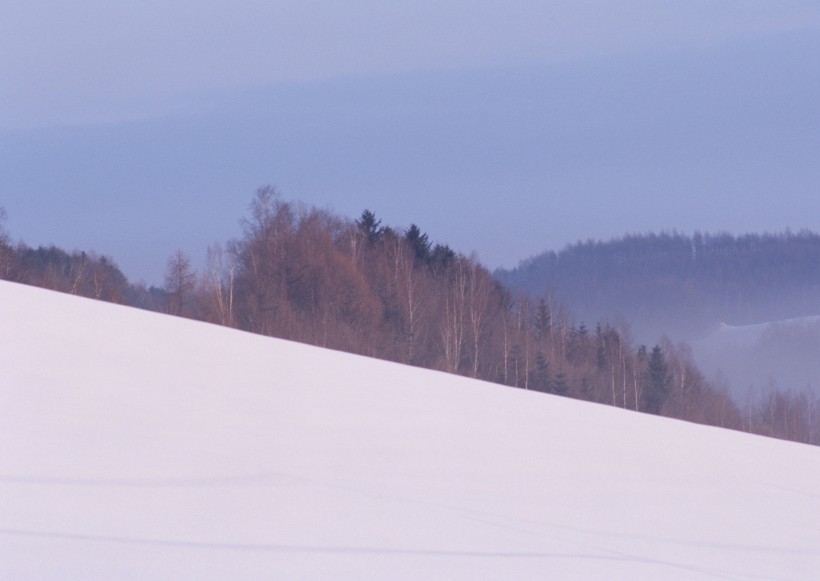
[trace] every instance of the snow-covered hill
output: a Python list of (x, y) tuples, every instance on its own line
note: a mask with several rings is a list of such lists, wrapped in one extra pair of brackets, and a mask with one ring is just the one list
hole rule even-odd
[(699, 367), (710, 377), (722, 376), (727, 382), (736, 400), (742, 403), (747, 396), (751, 385), (753, 395), (773, 382), (781, 390), (791, 389), (797, 391), (807, 388), (817, 394), (820, 387), (820, 316), (808, 316), (743, 326), (734, 326), (723, 324), (711, 334), (692, 343), (693, 351)]
[(339, 353), (7, 283), (0, 283), (0, 580), (238, 579), (813, 579), (820, 570), (820, 449), (658, 418)]

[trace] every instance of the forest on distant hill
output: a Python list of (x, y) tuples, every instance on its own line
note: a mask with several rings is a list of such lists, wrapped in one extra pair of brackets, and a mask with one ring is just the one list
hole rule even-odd
[(720, 324), (743, 325), (820, 314), (820, 235), (806, 231), (788, 232), (777, 234), (696, 234), (692, 236), (675, 233), (631, 235), (608, 241), (589, 241), (572, 244), (557, 252), (549, 251), (524, 261), (515, 269), (495, 271), (495, 276), (508, 287), (533, 296), (550, 295), (563, 302), (582, 320), (616, 320), (619, 316), (630, 322), (637, 337), (647, 341), (665, 334), (682, 339), (692, 339), (705, 335)]
[[(284, 200), (274, 188), (265, 187), (254, 195), (239, 239), (209, 248), (207, 264), (198, 270), (181, 250), (168, 258), (164, 288), (148, 288), (130, 283), (111, 258), (90, 253), (12, 243), (0, 224), (0, 278), (84, 296), (169, 313), (257, 333), (487, 380), (518, 388), (572, 397), (614, 406), (809, 443), (820, 443), (820, 417), (813, 413), (818, 399), (809, 393), (769, 390), (740, 407), (725, 390), (704, 379), (687, 348), (662, 340), (650, 347), (633, 344), (627, 323), (595, 322), (585, 325), (549, 293), (534, 298), (505, 289), (478, 260), (433, 241), (415, 224), (403, 229), (384, 226), (372, 211), (366, 209), (357, 221), (342, 218), (327, 211)], [(585, 271), (584, 285), (602, 285), (597, 292), (602, 296), (617, 286), (619, 271), (602, 262)], [(637, 273), (639, 259), (621, 260)], [(678, 254), (682, 253), (681, 238), (673, 236)]]

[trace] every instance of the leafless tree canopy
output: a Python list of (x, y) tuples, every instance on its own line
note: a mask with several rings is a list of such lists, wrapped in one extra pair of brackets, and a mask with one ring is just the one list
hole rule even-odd
[(197, 276), (196, 272), (192, 269), (189, 257), (180, 250), (177, 250), (168, 261), (165, 279), (165, 286), (168, 312), (175, 315), (186, 315), (193, 302)]

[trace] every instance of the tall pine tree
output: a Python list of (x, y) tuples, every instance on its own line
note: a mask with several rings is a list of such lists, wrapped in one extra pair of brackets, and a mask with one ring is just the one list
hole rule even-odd
[(645, 373), (645, 386), (642, 395), (642, 410), (648, 413), (660, 414), (671, 388), (671, 379), (662, 349), (657, 344), (652, 350), (649, 358), (647, 370)]

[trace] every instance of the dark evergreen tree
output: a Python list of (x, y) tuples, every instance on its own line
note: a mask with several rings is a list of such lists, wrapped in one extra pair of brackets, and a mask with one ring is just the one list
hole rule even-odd
[(539, 391), (548, 392), (550, 388), (550, 382), (549, 363), (546, 359), (544, 353), (539, 351), (536, 355), (535, 362), (536, 365), (531, 378), (531, 384), (535, 390)]
[(535, 314), (533, 317), (533, 327), (537, 339), (543, 342), (549, 335), (551, 328), (551, 316), (550, 309), (544, 297), (539, 297)]
[(648, 362), (648, 367), (645, 376), (645, 384), (642, 396), (642, 410), (648, 413), (660, 414), (671, 388), (671, 378), (663, 352), (660, 346), (656, 345), (652, 350)]
[(420, 263), (429, 264), (431, 257), (431, 244), (427, 234), (423, 233), (416, 224), (411, 224), (411, 225), (404, 235), (406, 240), (414, 250), (416, 258)]
[(587, 400), (592, 400), (592, 383), (589, 377), (583, 376), (580, 381), (580, 398)]
[(375, 214), (366, 208), (362, 213), (361, 217), (356, 222), (360, 229), (365, 235), (369, 243), (373, 244), (378, 242), (382, 239), (385, 229), (381, 225), (381, 220), (377, 220)]
[(551, 392), (557, 395), (563, 396), (567, 394), (569, 390), (568, 380), (564, 372), (559, 372), (556, 376), (554, 383), (553, 381)]
[(606, 366), (606, 352), (603, 340), (604, 339), (600, 339), (598, 345), (596, 355), (596, 366), (599, 372), (603, 371)]
[(441, 272), (449, 268), (449, 267), (456, 258), (456, 254), (448, 245), (436, 244), (431, 254), (430, 265), (434, 272)]

